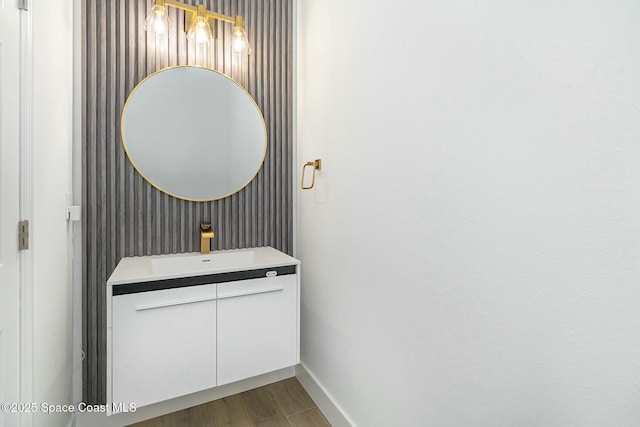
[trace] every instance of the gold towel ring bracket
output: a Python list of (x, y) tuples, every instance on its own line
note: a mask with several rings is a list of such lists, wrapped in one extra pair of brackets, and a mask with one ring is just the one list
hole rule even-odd
[[(316, 171), (321, 169), (322, 162), (321, 159), (316, 159), (315, 161), (304, 164), (302, 171), (302, 177), (301, 186), (303, 190), (305, 190), (310, 189), (314, 187), (315, 181)], [(305, 176), (306, 168), (308, 167), (313, 167), (312, 179), (311, 182), (310, 186), (306, 186), (304, 185), (305, 181)]]

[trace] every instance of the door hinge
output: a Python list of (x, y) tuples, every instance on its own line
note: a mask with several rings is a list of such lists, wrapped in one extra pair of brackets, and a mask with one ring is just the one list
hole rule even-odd
[(28, 11), (29, 9), (29, 0), (18, 0), (18, 6), (19, 10)]
[(19, 222), (19, 235), (18, 250), (25, 250), (29, 249), (29, 222), (26, 220)]

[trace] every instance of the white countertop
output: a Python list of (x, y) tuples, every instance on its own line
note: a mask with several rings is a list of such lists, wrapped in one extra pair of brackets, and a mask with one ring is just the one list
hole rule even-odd
[(131, 257), (125, 257), (120, 261), (108, 280), (107, 286), (193, 276), (198, 276), (238, 271), (250, 270), (300, 264), (300, 261), (271, 247), (252, 248), (214, 251), (204, 256), (198, 252), (177, 254)]

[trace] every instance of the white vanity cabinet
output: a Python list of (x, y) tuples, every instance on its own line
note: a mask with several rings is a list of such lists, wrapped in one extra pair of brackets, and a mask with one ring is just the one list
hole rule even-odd
[(141, 406), (216, 386), (216, 284), (119, 295), (112, 298), (113, 319), (112, 324), (112, 357), (113, 379), (112, 390), (114, 402), (132, 402)]
[(284, 275), (270, 278), (218, 284), (218, 327), (217, 336), (218, 386), (290, 366), (297, 364), (297, 281), (295, 275)]
[(132, 403), (139, 407), (245, 379), (299, 364), (299, 261), (270, 247), (242, 250), (214, 252), (208, 255), (192, 254), (123, 258), (107, 283), (107, 412), (111, 414)]

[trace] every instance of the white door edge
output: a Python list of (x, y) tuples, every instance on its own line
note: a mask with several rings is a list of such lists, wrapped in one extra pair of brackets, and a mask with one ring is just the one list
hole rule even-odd
[[(74, 89), (72, 163), (72, 183), (73, 205), (82, 206), (82, 67), (82, 0), (73, 0), (74, 43), (73, 56)], [(74, 222), (70, 245), (71, 251), (71, 269), (73, 304), (72, 326), (73, 334), (73, 362), (72, 385), (72, 403), (77, 404), (83, 400), (82, 389), (83, 385), (82, 366), (84, 355), (82, 344), (82, 263), (83, 259), (82, 252), (82, 221)]]
[[(33, 225), (33, 172), (32, 161), (33, 157), (32, 118), (33, 111), (32, 94), (32, 13), (24, 10), (21, 12), (20, 33), (20, 101), (19, 124), (20, 173), (19, 210), (21, 220), (27, 220)], [(20, 285), (20, 402), (34, 402), (34, 382), (33, 373), (34, 369), (33, 354), (34, 327), (33, 296), (33, 275), (32, 250), (22, 250), (19, 255), (20, 263), (19, 275)], [(29, 427), (33, 426), (33, 413), (23, 412), (20, 416), (20, 426)], [(38, 230), (30, 229), (30, 237)]]

